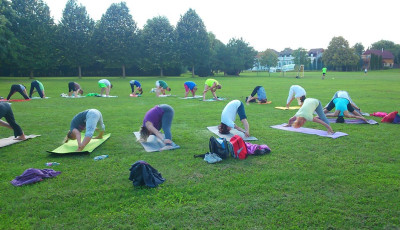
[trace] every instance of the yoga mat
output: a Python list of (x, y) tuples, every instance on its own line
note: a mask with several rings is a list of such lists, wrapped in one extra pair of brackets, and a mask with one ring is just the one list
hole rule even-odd
[(29, 101), (32, 99), (12, 99), (8, 100), (4, 99), (1, 99), (0, 101), (7, 102), (20, 102)]
[[(11, 137), (0, 139), (0, 148), (3, 147), (14, 144), (19, 142), (26, 141), (24, 140), (14, 140), (14, 138), (16, 137), (12, 136)], [(41, 135), (26, 135), (26, 140), (28, 140), (39, 136)]]
[(314, 129), (310, 128), (302, 128), (304, 127), (297, 128), (289, 127), (285, 127), (283, 126), (287, 124), (285, 122), (284, 124), (271, 126), (271, 128), (273, 128), (287, 131), (296, 132), (307, 134), (311, 134), (320, 136), (325, 137), (327, 137), (335, 139), (339, 137), (345, 136), (349, 135), (348, 134), (340, 132), (336, 132), (332, 135), (328, 135), (327, 131), (323, 130)]
[(206, 128), (208, 129), (208, 130), (222, 138), (227, 138), (225, 139), (230, 140), (234, 135), (238, 135), (242, 137), (244, 141), (253, 141), (258, 140), (257, 138), (252, 136), (250, 137), (245, 137), (244, 133), (236, 129), (232, 129), (230, 130), (230, 134), (220, 134), (218, 130), (218, 126), (211, 126)]
[(115, 98), (119, 96), (114, 96), (108, 95), (110, 96), (102, 95), (103, 96), (97, 95), (99, 96), (95, 96), (98, 97), (111, 98)]
[[(367, 124), (366, 122), (360, 119), (344, 119), (345, 121), (345, 123), (350, 124)], [(377, 121), (373, 120), (369, 119), (371, 120), (368, 120), (368, 124), (372, 124), (372, 125), (376, 124), (380, 124)], [(336, 118), (328, 118), (329, 122), (332, 123), (336, 123)]]
[[(147, 140), (146, 142), (140, 142), (141, 144), (144, 148), (146, 152), (152, 152), (163, 151), (164, 149), (161, 149), (167, 146), (159, 139), (154, 135), (150, 135)], [(170, 149), (165, 149), (166, 150), (177, 149), (181, 147), (179, 146), (174, 143), (173, 143)], [(140, 138), (140, 133), (138, 132), (134, 132), (134, 134), (138, 141)]]
[(277, 109), (284, 110), (296, 110), (302, 107), (300, 106), (290, 106), (289, 109), (288, 109), (285, 107), (274, 107)]
[(73, 96), (63, 95), (61, 95), (61, 97), (66, 98), (83, 98), (87, 96), (82, 96), (78, 95), (77, 97)]
[(157, 97), (175, 97), (177, 95), (160, 95)]
[(258, 102), (258, 104), (262, 104), (263, 105), (267, 104), (271, 104), (272, 102), (273, 101), (268, 101), (265, 103)]
[(31, 97), (31, 99), (48, 99), (49, 97), (42, 98), (40, 97)]
[(180, 99), (193, 99), (202, 98), (202, 96), (198, 95), (194, 96), (196, 97), (189, 97), (183, 98), (185, 97), (180, 97)]
[[(225, 98), (218, 98), (219, 100), (214, 99), (216, 98), (213, 98), (204, 100), (205, 101), (211, 102), (210, 101), (212, 102), (213, 101), (222, 101), (227, 99)], [(202, 99), (199, 101), (204, 101)]]
[[(80, 153), (89, 153), (93, 152), (96, 148), (105, 142), (111, 135), (111, 133), (108, 134), (104, 135), (102, 139), (91, 139), (91, 140), (85, 147), (82, 152), (77, 152), (78, 145), (76, 140), (70, 140), (66, 143), (57, 148), (52, 151), (46, 151), (50, 153), (61, 154)], [(82, 141), (84, 137), (83, 135), (82, 139)]]

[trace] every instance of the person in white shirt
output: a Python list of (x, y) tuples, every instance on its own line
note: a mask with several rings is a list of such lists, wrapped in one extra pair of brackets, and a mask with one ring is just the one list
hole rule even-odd
[[(229, 134), (231, 129), (234, 128), (244, 133), (246, 137), (250, 137), (249, 128), (249, 124), (247, 120), (247, 115), (246, 117), (244, 106), (242, 102), (238, 100), (233, 100), (227, 104), (223, 110), (221, 116), (221, 123), (218, 128), (219, 129), (219, 133), (224, 134)], [(236, 114), (238, 114), (241, 121), (244, 127), (244, 129), (241, 128), (237, 126), (234, 122), (236, 118)]]
[(301, 106), (306, 98), (306, 92), (304, 88), (298, 85), (292, 85), (289, 90), (289, 94), (287, 100), (286, 108), (288, 109), (290, 105), (290, 104), (295, 98), (298, 100), (298, 104)]

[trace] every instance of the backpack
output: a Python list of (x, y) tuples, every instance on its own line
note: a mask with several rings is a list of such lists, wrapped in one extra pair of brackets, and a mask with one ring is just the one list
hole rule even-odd
[(233, 152), (232, 156), (235, 158), (241, 159), (245, 159), (247, 157), (247, 153), (248, 153), (246, 145), (243, 139), (238, 135), (234, 135), (230, 140), (231, 145), (232, 143), (233, 148)]
[(209, 149), (211, 153), (216, 153), (220, 158), (225, 159), (230, 155), (232, 154), (233, 150), (232, 145), (224, 138), (218, 138), (218, 139), (213, 136), (211, 136), (209, 142)]

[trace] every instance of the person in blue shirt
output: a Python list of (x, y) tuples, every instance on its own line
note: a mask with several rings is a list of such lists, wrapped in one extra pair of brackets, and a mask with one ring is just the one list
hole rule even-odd
[[(342, 98), (338, 97), (338, 98), (333, 99), (324, 110), (324, 114), (325, 113), (327, 117), (337, 117), (336, 123), (344, 123), (344, 117), (361, 119), (367, 123), (368, 123), (368, 120), (355, 110), (348, 99), (346, 98)], [(335, 107), (336, 111), (332, 114), (327, 114), (329, 111), (333, 109), (333, 107)], [(352, 114), (350, 113), (354, 113), (354, 115)]]
[(185, 97), (184, 95), (185, 99), (188, 95), (189, 91), (193, 92), (192, 93), (192, 96), (195, 97), (195, 93), (197, 90), (197, 85), (194, 83), (196, 82), (188, 81), (184, 83), (185, 91)]
[[(143, 92), (140, 82), (136, 80), (132, 80), (130, 81), (131, 91), (132, 92), (131, 95), (139, 94), (140, 96)], [(137, 87), (135, 90), (135, 86)]]
[[(267, 101), (267, 96), (264, 87), (260, 86), (256, 86), (250, 96), (246, 98), (246, 103), (249, 104), (249, 102), (255, 102), (255, 101), (257, 98), (260, 103), (266, 103)], [(258, 94), (257, 95), (257, 96), (254, 95)]]

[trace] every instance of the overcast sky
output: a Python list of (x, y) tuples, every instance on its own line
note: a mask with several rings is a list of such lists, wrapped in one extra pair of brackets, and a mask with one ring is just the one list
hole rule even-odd
[[(203, 21), (207, 30), (213, 32), (219, 40), (226, 44), (232, 38), (242, 38), (258, 51), (270, 48), (280, 51), (287, 47), (294, 49), (302, 47), (306, 49), (317, 48), (327, 48), (332, 38), (336, 36), (343, 36), (351, 46), (358, 42), (362, 43), (365, 48), (380, 40), (388, 40), (400, 45), (400, 33), (398, 28), (399, 24), (400, 0), (386, 0), (382, 1), (370, 0), (281, 0), (212, 0), (126, 0), (127, 5), (134, 20), (141, 30), (147, 20), (157, 16), (166, 16), (174, 27), (179, 20), (190, 8), (194, 9)], [(117, 0), (77, 0), (78, 4), (85, 6), (90, 17), (95, 20), (99, 20), (112, 3), (122, 2)], [(61, 19), (67, 0), (44, 0), (50, 8), (51, 14), (57, 23)]]

